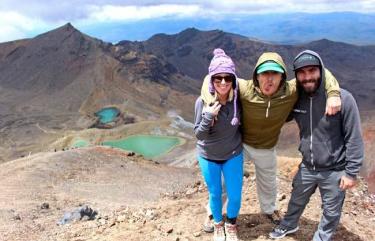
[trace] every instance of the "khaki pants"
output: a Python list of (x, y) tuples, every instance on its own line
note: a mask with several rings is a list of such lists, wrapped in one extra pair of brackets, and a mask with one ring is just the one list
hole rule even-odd
[(276, 210), (277, 184), (276, 176), (277, 172), (277, 161), (276, 152), (275, 148), (267, 149), (257, 149), (250, 146), (246, 144), (243, 144), (244, 148), (244, 153), (249, 159), (253, 161), (255, 165), (256, 181), (257, 192), (261, 211), (267, 214), (272, 214)]

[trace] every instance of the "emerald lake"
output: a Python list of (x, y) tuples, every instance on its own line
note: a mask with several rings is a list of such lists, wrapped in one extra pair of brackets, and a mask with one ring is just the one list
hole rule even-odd
[(162, 136), (146, 135), (137, 135), (135, 136), (131, 136), (124, 139), (103, 142), (103, 145), (119, 148), (129, 151), (132, 151), (136, 153), (140, 154), (147, 158), (153, 158), (168, 152), (176, 146), (182, 143), (181, 138), (175, 137)]
[(117, 108), (113, 107), (107, 107), (109, 108), (104, 108), (94, 114), (97, 116), (98, 116), (101, 123), (106, 124), (111, 122), (118, 116), (120, 112)]

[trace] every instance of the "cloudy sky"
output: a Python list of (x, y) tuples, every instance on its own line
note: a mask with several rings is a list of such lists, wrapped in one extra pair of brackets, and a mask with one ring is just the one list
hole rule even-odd
[(113, 24), (128, 24), (128, 26), (137, 26), (137, 22), (168, 18), (169, 20), (178, 19), (193, 19), (200, 18), (213, 19), (258, 14), (299, 12), (316, 13), (351, 11), (363, 13), (375, 13), (375, 5), (374, 0), (285, 0), (281, 1), (271, 0), (234, 0), (230, 1), (218, 0), (189, 0), (185, 1), (167, 0), (162, 1), (140, 0), (16, 0), (0, 0), (0, 42), (31, 37), (62, 25), (69, 22), (80, 29), (93, 30)]

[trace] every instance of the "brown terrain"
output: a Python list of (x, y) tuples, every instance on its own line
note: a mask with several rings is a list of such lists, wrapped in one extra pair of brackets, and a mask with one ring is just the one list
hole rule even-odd
[[(375, 140), (374, 118), (375, 90), (375, 46), (358, 46), (324, 40), (317, 41), (297, 46), (268, 44), (241, 36), (220, 31), (203, 31), (188, 29), (174, 35), (158, 34), (146, 41), (140, 42), (123, 41), (115, 45), (88, 36), (75, 29), (70, 23), (59, 28), (32, 38), (0, 44), (0, 240), (211, 240), (211, 235), (201, 232), (201, 225), (204, 218), (207, 193), (195, 161), (195, 139), (190, 123), (193, 119), (193, 107), (214, 48), (221, 47), (234, 59), (240, 77), (248, 79), (259, 55), (266, 50), (280, 52), (289, 67), (296, 53), (306, 48), (319, 52), (328, 68), (333, 72), (343, 87), (351, 91), (357, 100), (361, 113), (366, 152), (366, 158), (361, 173), (363, 177), (358, 187), (348, 192), (341, 224), (334, 240), (374, 240), (375, 184), (374, 146)], [(103, 141), (119, 139), (136, 134), (146, 134), (176, 136), (185, 139), (183, 143), (168, 153), (152, 160), (145, 160), (142, 156), (111, 148), (100, 146)], [(242, 240), (268, 240), (267, 235), (273, 226), (259, 212), (256, 195), (253, 165), (248, 165), (243, 194), (243, 204), (239, 221), (239, 235)], [(298, 150), (298, 131), (294, 123), (288, 123), (283, 128), (278, 146), (279, 160), (279, 205), (282, 212), (286, 211), (291, 188), (291, 181), (300, 160)], [(314, 195), (301, 221), (301, 230), (284, 240), (310, 240), (318, 223), (321, 211), (319, 195)], [(94, 113), (109, 105), (121, 110), (121, 120), (104, 129), (92, 128), (98, 120)], [(86, 217), (81, 220), (62, 225), (57, 224), (65, 214), (84, 206), (85, 204), (99, 213), (90, 220)], [(74, 141), (81, 139), (88, 140), (90, 145), (84, 148), (73, 148)], [(288, 76), (293, 77), (291, 69)]]
[[(42, 153), (3, 164), (0, 173), (1, 182), (0, 205), (0, 224), (1, 240), (64, 240), (68, 241), (91, 240), (212, 240), (212, 235), (204, 233), (200, 228), (205, 216), (205, 206), (208, 195), (197, 168), (176, 168), (144, 160), (139, 156), (131, 156), (127, 153), (119, 150), (101, 147), (93, 147), (52, 153)], [(366, 185), (362, 180), (356, 189), (348, 191), (341, 222), (334, 240), (338, 241), (345, 240), (358, 241), (375, 239), (374, 223), (375, 201), (368, 194)], [(255, 186), (254, 167), (247, 162), (244, 182), (243, 203), (239, 219), (239, 237), (243, 240), (269, 240), (267, 235), (274, 225), (267, 220), (259, 211)], [(300, 231), (283, 240), (311, 240), (320, 218), (321, 212), (319, 195), (314, 194), (300, 222)], [(278, 173), (279, 185), (278, 205), (281, 211), (285, 212), (290, 194), (292, 177), (300, 159), (280, 157), (278, 163), (279, 169)], [(62, 225), (56, 223), (63, 218), (65, 212), (71, 212), (84, 203), (98, 212), (94, 220), (79, 220)]]

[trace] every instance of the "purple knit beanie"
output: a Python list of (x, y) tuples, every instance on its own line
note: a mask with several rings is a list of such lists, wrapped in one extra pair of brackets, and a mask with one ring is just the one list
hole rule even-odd
[(239, 120), (237, 116), (237, 100), (238, 84), (237, 77), (235, 73), (235, 67), (234, 63), (230, 57), (225, 54), (224, 50), (218, 48), (213, 51), (214, 56), (210, 63), (208, 70), (208, 74), (210, 78), (209, 87), (209, 92), (214, 95), (215, 91), (212, 81), (212, 76), (221, 73), (228, 73), (234, 75), (235, 79), (234, 87), (235, 87), (233, 91), (234, 93), (234, 98), (233, 102), (234, 106), (234, 115), (232, 119), (231, 123), (233, 126), (239, 124)]

